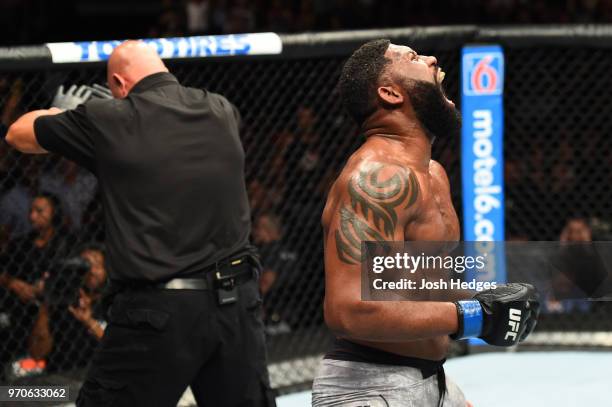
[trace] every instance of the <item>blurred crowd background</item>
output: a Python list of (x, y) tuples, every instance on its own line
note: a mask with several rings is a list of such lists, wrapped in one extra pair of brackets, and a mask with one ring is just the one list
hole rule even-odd
[[(72, 162), (57, 156), (39, 156), (23, 155), (1, 142), (0, 147), (0, 330), (0, 380), (17, 380), (44, 373), (71, 372), (86, 366), (106, 323), (100, 300), (107, 278), (104, 262), (104, 236), (103, 213), (95, 177)], [(359, 134), (347, 118), (337, 111), (323, 113), (326, 101), (318, 100), (316, 107), (301, 104), (286, 113), (287, 121), (272, 117), (277, 129), (262, 137), (260, 123), (245, 121), (242, 131), (247, 158), (247, 185), (252, 211), (252, 241), (259, 249), (264, 269), (259, 282), (264, 299), (266, 329), (269, 336), (289, 334), (295, 330), (322, 326), (322, 250), (319, 220), (328, 189), (351, 151), (361, 143)], [(518, 151), (506, 152), (505, 171), (506, 195), (506, 239), (514, 241), (537, 240), (586, 241), (611, 239), (609, 218), (603, 217), (612, 201), (611, 176), (612, 152), (601, 148), (602, 139), (593, 137), (590, 148), (583, 138), (561, 137), (551, 142), (544, 134), (520, 145)], [(23, 85), (6, 79), (0, 81), (2, 132), (26, 109)], [(434, 155), (449, 171), (455, 205), (460, 213), (461, 185), (458, 168), (458, 139), (437, 143)], [(583, 301), (563, 301), (550, 297), (544, 304), (544, 313), (590, 312), (591, 304)], [(582, 187), (598, 199), (579, 201), (584, 194)], [(608, 178), (593, 183), (593, 173), (606, 174)]]
[(59, 2), (40, 0), (0, 0), (0, 24), (3, 34), (0, 38), (0, 44), (21, 44), (81, 40), (108, 40), (113, 39), (237, 33), (271, 31), (279, 33), (393, 27), (413, 25), (486, 24), (596, 23), (612, 21), (612, 0), (387, 0), (383, 1), (371, 0), (138, 0), (124, 1), (66, 0)]

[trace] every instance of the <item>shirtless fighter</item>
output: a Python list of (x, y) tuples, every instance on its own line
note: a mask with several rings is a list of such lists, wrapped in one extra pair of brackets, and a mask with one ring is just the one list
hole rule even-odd
[[(451, 202), (449, 181), (442, 166), (431, 159), (431, 145), (435, 138), (459, 137), (460, 116), (453, 103), (445, 97), (441, 84), (444, 77), (435, 57), (420, 55), (409, 47), (393, 45), (387, 40), (375, 40), (362, 45), (345, 63), (338, 88), (346, 108), (360, 126), (366, 141), (351, 157), (331, 189), (323, 215), (326, 281), (325, 320), (337, 338), (331, 351), (326, 355), (313, 386), (313, 406), (441, 406), (464, 407), (468, 405), (460, 389), (444, 376), (443, 364), (451, 339), (478, 337), (495, 346), (512, 346), (525, 338), (535, 327), (539, 306), (535, 290), (528, 284), (499, 284), (497, 289), (479, 292), (474, 298), (453, 302), (409, 301), (361, 301), (361, 241), (457, 241), (460, 237), (458, 218)], [(521, 315), (519, 324), (510, 319), (511, 315)]]

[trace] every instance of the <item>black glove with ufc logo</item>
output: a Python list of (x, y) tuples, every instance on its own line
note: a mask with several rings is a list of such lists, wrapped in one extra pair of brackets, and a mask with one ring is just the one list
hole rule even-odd
[(532, 332), (535, 327), (539, 313), (539, 303), (537, 291), (532, 285), (523, 283), (498, 284), (496, 288), (483, 291), (476, 294), (472, 300), (456, 301), (456, 305), (458, 314), (459, 328), (456, 334), (451, 335), (451, 339), (463, 339), (473, 337), (480, 337), (489, 344), (497, 346), (512, 346), (523, 340)]

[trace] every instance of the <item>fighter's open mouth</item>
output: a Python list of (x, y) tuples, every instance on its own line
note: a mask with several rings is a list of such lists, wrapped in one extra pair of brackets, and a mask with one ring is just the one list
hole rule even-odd
[(436, 77), (437, 83), (440, 88), (440, 90), (442, 93), (447, 102), (452, 105), (455, 106), (454, 102), (447, 97), (443, 87), (442, 83), (446, 75), (444, 71), (442, 69), (438, 68)]
[(441, 84), (443, 81), (445, 77), (445, 72), (440, 69), (438, 69), (437, 76), (438, 82)]

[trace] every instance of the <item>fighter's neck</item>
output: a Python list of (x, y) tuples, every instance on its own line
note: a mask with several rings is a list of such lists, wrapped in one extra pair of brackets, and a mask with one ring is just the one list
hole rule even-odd
[(370, 124), (367, 129), (365, 126), (362, 130), (367, 140), (375, 140), (379, 139), (392, 144), (393, 151), (393, 156), (399, 157), (398, 153), (404, 158), (414, 162), (427, 168), (431, 159), (431, 142), (420, 126), (415, 122), (407, 122), (403, 123), (382, 123), (375, 125)]

